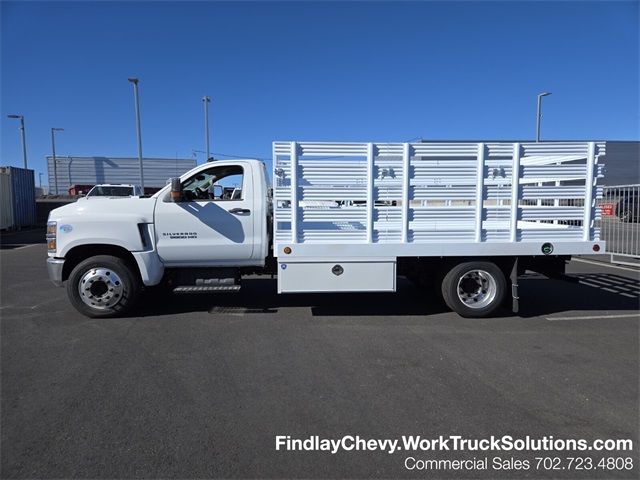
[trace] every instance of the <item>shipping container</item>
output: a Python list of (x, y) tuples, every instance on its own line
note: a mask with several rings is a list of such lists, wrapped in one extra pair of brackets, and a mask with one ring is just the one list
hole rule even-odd
[(6, 199), (11, 206), (11, 213), (12, 215), (11, 224), (4, 228), (16, 228), (35, 225), (36, 221), (35, 183), (33, 170), (9, 166), (7, 167), (0, 167), (0, 174), (8, 176), (8, 181), (10, 194), (6, 197), (3, 189), (2, 199), (4, 204)]
[(11, 179), (9, 173), (4, 171), (0, 173), (0, 229), (4, 230), (13, 227), (13, 206), (11, 190)]
[[(53, 157), (47, 156), (49, 190), (50, 194), (67, 195), (72, 185), (121, 184), (140, 184), (139, 160), (135, 158), (123, 158), (95, 156), (91, 157), (56, 156), (56, 164), (54, 169)], [(196, 166), (196, 159), (143, 158), (144, 187), (162, 188), (169, 178), (179, 176)]]

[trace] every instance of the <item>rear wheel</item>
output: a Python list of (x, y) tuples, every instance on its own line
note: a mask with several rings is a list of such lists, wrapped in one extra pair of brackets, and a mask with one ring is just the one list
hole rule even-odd
[(113, 256), (101, 255), (88, 258), (81, 262), (72, 270), (67, 283), (67, 293), (74, 307), (84, 315), (94, 318), (102, 318), (119, 316), (127, 312), (136, 301), (140, 291), (140, 283), (137, 276), (123, 259)]
[(442, 282), (442, 294), (445, 302), (450, 309), (464, 317), (487, 317), (496, 311), (503, 303), (506, 295), (507, 283), (501, 268), (490, 262), (466, 262), (454, 266), (445, 276)]

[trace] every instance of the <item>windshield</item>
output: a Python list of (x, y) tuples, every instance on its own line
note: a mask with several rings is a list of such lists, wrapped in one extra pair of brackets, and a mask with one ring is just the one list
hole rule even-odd
[(132, 187), (124, 186), (95, 186), (86, 196), (132, 196)]

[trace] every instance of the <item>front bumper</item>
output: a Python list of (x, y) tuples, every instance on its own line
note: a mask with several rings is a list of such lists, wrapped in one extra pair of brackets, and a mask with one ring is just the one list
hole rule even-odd
[(63, 259), (51, 258), (47, 258), (47, 269), (49, 278), (55, 286), (62, 286), (63, 284), (62, 275), (63, 277), (63, 268), (65, 260)]

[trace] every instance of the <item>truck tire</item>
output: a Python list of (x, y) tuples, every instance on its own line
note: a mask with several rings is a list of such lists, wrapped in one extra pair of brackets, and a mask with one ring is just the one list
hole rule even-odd
[(492, 262), (471, 261), (455, 265), (444, 277), (441, 288), (444, 301), (449, 308), (463, 317), (474, 318), (487, 317), (496, 311), (503, 303), (506, 295), (507, 283), (504, 275), (501, 269)]
[(87, 259), (79, 263), (72, 271), (66, 285), (67, 293), (73, 306), (81, 313), (92, 318), (104, 318), (120, 316), (127, 312), (134, 304), (140, 294), (140, 281), (129, 265), (122, 258), (106, 255), (98, 255)]

